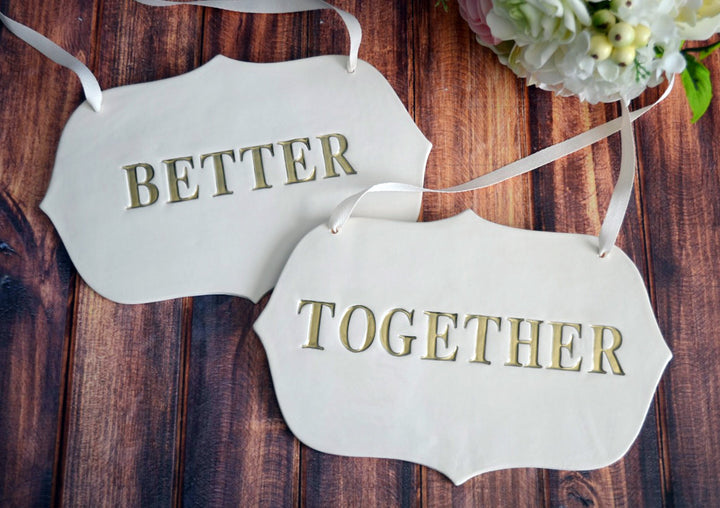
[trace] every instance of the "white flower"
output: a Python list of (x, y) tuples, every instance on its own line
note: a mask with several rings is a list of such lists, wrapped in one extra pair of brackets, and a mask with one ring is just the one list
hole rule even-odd
[(720, 30), (720, 0), (689, 0), (680, 10), (677, 21), (681, 37), (687, 40), (704, 40), (711, 37)]
[(542, 42), (549, 42), (562, 43), (573, 39), (576, 32), (584, 26), (590, 24), (590, 16), (584, 3), (580, 0), (494, 0), (493, 9), (488, 13), (487, 22), (491, 29), (494, 36), (503, 40), (513, 40), (520, 45), (524, 45)]
[[(634, 0), (619, 3), (609, 15), (607, 10), (604, 15), (616, 21), (608, 26), (603, 22), (594, 28), (591, 15), (602, 7), (579, 0), (494, 0), (492, 9), (487, 13), (487, 23), (494, 37), (505, 42), (493, 47), (503, 63), (509, 66), (516, 74), (543, 89), (553, 91), (561, 95), (573, 95), (592, 103), (633, 99), (647, 87), (659, 85), (667, 75), (682, 72), (686, 62), (680, 52), (682, 39), (675, 20), (680, 14), (684, 0)], [(612, 31), (612, 25), (623, 21), (624, 32)], [(635, 35), (643, 32), (645, 36), (639, 42), (635, 43)], [(703, 0), (686, 0), (690, 2), (700, 2)], [(619, 33), (617, 40), (610, 39)], [(598, 43), (603, 51), (596, 50)], [(705, 0), (716, 2), (720, 5), (720, 0)]]

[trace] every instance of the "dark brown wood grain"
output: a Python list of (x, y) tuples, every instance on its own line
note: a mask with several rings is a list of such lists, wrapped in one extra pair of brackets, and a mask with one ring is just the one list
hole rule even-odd
[[(79, 283), (74, 314), (72, 364), (61, 495), (64, 504), (83, 506), (114, 505), (152, 506), (170, 503), (176, 486), (180, 396), (182, 392), (183, 338), (183, 302), (179, 300), (139, 306), (117, 304), (103, 298), (83, 283)], [(106, 88), (168, 77), (193, 69), (199, 60), (202, 35), (202, 9), (191, 7), (153, 9), (128, 0), (124, 2), (103, 2), (98, 13), (100, 32), (95, 70), (101, 85)]]
[(464, 507), (489, 506), (541, 506), (543, 502), (543, 477), (542, 472), (534, 469), (523, 468), (489, 472), (473, 478), (459, 486), (455, 486), (445, 477), (436, 471), (425, 468), (423, 480), (423, 506), (441, 506)]
[(277, 404), (265, 354), (258, 338), (252, 331), (252, 325), (260, 310), (248, 300), (222, 296), (209, 296), (195, 299), (193, 311), (192, 343), (190, 355), (188, 410), (183, 501), (188, 506), (287, 506), (295, 504), (298, 498), (299, 445), (286, 426)]
[[(718, 165), (720, 154), (716, 140), (720, 120), (716, 102), (708, 115), (693, 126), (689, 126), (690, 115), (680, 90), (675, 90), (672, 96), (637, 128), (643, 159), (641, 184), (645, 217), (656, 219), (646, 221), (652, 291), (660, 325), (674, 355), (662, 382), (664, 397), (661, 416), (666, 418), (666, 447), (669, 454), (663, 456), (667, 473), (667, 503), (679, 506), (708, 506), (716, 503), (720, 495), (717, 466), (720, 462), (720, 414), (717, 410), (720, 400), (720, 365), (717, 361), (720, 349), (713, 327), (720, 305), (720, 266), (716, 258), (720, 237), (720, 207), (718, 203), (720, 180)], [(708, 62), (717, 69), (718, 60), (716, 55)], [(716, 90), (719, 85), (717, 72), (713, 82)]]
[(62, 493), (63, 503), (70, 505), (93, 506), (108, 504), (157, 505), (172, 499), (174, 475), (177, 407), (181, 356), (181, 306), (176, 302), (155, 304), (129, 309), (103, 299), (97, 294), (80, 289), (76, 311), (75, 342), (70, 401), (67, 425), (67, 445)]
[[(472, 33), (460, 17), (455, 3), (450, 2), (450, 12), (446, 13), (424, 0), (415, 0), (413, 16), (415, 36), (413, 49), (414, 63), (410, 71), (414, 81), (414, 113), (417, 124), (433, 144), (426, 173), (425, 186), (431, 188), (444, 188), (466, 182), (529, 154), (529, 138), (526, 119), (528, 113), (525, 87), (509, 70), (500, 65), (493, 53), (475, 42)], [(448, 217), (470, 208), (484, 218), (503, 224), (532, 229), (532, 199), (529, 176), (525, 175), (482, 190), (453, 195), (429, 194), (424, 195), (423, 220), (436, 220)]]
[(203, 60), (207, 61), (214, 56), (220, 54), (237, 60), (253, 62), (273, 62), (297, 59), (306, 56), (307, 22), (307, 13), (257, 14), (246, 14), (207, 8), (206, 13), (203, 46)]
[[(485, 473), (457, 487), (439, 472), (404, 461), (331, 456), (305, 447), (294, 438), (281, 417), (263, 347), (251, 327), (268, 298), (256, 304), (238, 297), (210, 296), (134, 306), (114, 304), (95, 293), (77, 275), (51, 223), (38, 207), (49, 181), (58, 140), (65, 121), (83, 99), (80, 84), (71, 72), (54, 64), (0, 27), (0, 458), (0, 506), (169, 506), (714, 506), (720, 496), (717, 468), (720, 463), (720, 345), (713, 328), (720, 306), (720, 265), (715, 258), (720, 242), (719, 102), (713, 102), (708, 116), (692, 127), (681, 89), (635, 125), (639, 179), (618, 242), (638, 266), (647, 284), (660, 326), (675, 354), (636, 442), (619, 462), (596, 471), (507, 470)], [(452, 0), (446, 13), (431, 0), (384, 2), (340, 0), (334, 3), (358, 16), (365, 34), (359, 55), (383, 73), (433, 146), (427, 169), (426, 186), (440, 188), (462, 183), (619, 115), (616, 105), (587, 105), (526, 86), (476, 42)], [(252, 15), (188, 6), (152, 8), (127, 0), (71, 0), (60, 3), (0, 0), (0, 9), (58, 43), (94, 69), (103, 88), (172, 77), (195, 68), (217, 54), (248, 61), (271, 62), (348, 51), (346, 28), (333, 11), (270, 15)], [(597, 234), (617, 176), (619, 140), (616, 136), (537, 171), (487, 189), (459, 195), (425, 195), (422, 220), (440, 220), (470, 207), (487, 220), (529, 229)], [(706, 59), (720, 90), (720, 56)], [(659, 95), (651, 90), (638, 103), (647, 104)]]
[[(81, 86), (70, 72), (51, 62), (4, 29), (0, 27), (0, 148), (0, 312), (0, 506), (43, 506), (51, 503), (66, 358), (66, 336), (68, 303), (73, 298), (73, 267), (49, 220), (38, 207), (50, 178), (61, 126), (81, 99)], [(63, 44), (72, 53), (84, 60), (93, 53), (93, 6), (79, 1), (67, 1), (62, 8), (52, 3), (40, 4), (11, 3), (2, 1), (0, 10)]]

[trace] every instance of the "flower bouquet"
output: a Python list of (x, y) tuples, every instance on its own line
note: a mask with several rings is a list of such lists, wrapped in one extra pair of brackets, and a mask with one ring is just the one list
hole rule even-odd
[(657, 86), (668, 76), (680, 73), (693, 113), (693, 123), (708, 109), (712, 93), (709, 71), (700, 61), (719, 47), (720, 43), (697, 48), (681, 49), (685, 40), (704, 40), (713, 36), (720, 27), (720, 0), (458, 0), (461, 14), (475, 33), (478, 42), (494, 51), (502, 63), (529, 83), (564, 96), (573, 95), (591, 103), (622, 100), (628, 102), (649, 87)]

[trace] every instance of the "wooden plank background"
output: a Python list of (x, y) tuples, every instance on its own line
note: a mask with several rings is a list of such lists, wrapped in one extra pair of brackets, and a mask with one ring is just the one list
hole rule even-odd
[[(663, 104), (636, 125), (639, 180), (618, 242), (643, 272), (661, 328), (675, 356), (663, 378), (641, 434), (626, 457), (609, 467), (589, 472), (518, 469), (483, 474), (458, 487), (433, 470), (401, 461), (330, 456), (304, 447), (289, 433), (278, 408), (263, 349), (251, 326), (265, 304), (224, 296), (205, 296), (137, 306), (117, 305), (95, 294), (77, 275), (50, 221), (38, 208), (48, 183), (62, 126), (83, 98), (77, 78), (0, 28), (0, 506), (170, 506), (315, 506), (445, 506), (713, 506), (720, 500), (720, 341), (712, 324), (720, 311), (720, 266), (714, 257), (720, 245), (720, 175), (718, 171), (720, 102), (714, 102), (708, 115), (693, 127), (679, 86)], [(589, 105), (526, 87), (475, 41), (451, 0), (448, 14), (434, 7), (434, 0), (395, 2), (338, 0), (334, 3), (358, 16), (365, 32), (360, 56), (383, 72), (433, 146), (425, 184), (434, 188), (458, 184), (619, 115), (615, 105)], [(48, 36), (89, 65), (105, 88), (160, 79), (190, 71), (219, 53), (235, 59), (266, 62), (347, 51), (345, 28), (332, 11), (276, 15), (246, 15), (196, 7), (151, 8), (126, 0), (67, 0), (56, 2), (0, 0), (1, 11)], [(619, 140), (615, 137), (539, 170), (489, 189), (453, 196), (425, 196), (421, 219), (437, 220), (469, 208), (498, 223), (538, 230), (597, 233), (616, 178)], [(708, 60), (720, 88), (720, 64), (716, 55)], [(654, 89), (637, 101), (646, 104), (658, 95)]]

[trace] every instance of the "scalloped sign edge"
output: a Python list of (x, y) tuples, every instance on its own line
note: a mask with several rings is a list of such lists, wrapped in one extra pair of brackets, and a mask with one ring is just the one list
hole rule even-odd
[[(62, 134), (50, 183), (40, 207), (58, 230), (73, 263), (85, 282), (104, 297), (120, 303), (134, 304), (210, 294), (225, 294), (248, 298), (255, 302), (273, 287), (291, 251), (304, 234), (323, 221), (339, 201), (373, 184), (393, 179), (421, 186), (432, 146), (416, 124), (385, 77), (371, 65), (361, 60), (355, 73), (346, 72), (346, 56), (326, 55), (291, 61), (264, 63), (241, 62), (219, 55), (197, 68), (179, 76), (104, 90), (104, 109), (96, 114), (85, 101), (69, 119)], [(213, 131), (213, 136), (201, 136), (207, 129), (193, 124), (203, 113), (188, 99), (180, 112), (169, 103), (196, 96), (205, 101), (219, 90), (233, 97), (244, 97), (251, 76), (274, 84), (253, 89), (258, 98), (267, 93), (293, 93), (280, 105), (257, 107), (270, 112), (260, 128), (245, 122), (242, 139)], [(153, 129), (141, 124), (136, 133), (122, 134), (135, 142), (116, 148), (102, 172), (93, 170), (108, 150), (93, 145), (115, 141), (113, 130), (123, 133), (146, 113), (159, 115), (164, 111), (176, 115), (171, 127), (155, 141)], [(405, 195), (393, 201), (374, 199), (362, 206), (362, 216), (390, 216), (401, 220), (416, 221), (420, 211), (421, 195)], [(130, 177), (124, 165), (142, 162), (153, 165), (154, 183), (160, 197), (149, 206), (133, 206)], [(347, 175), (333, 159), (335, 178), (330, 178), (321, 137), (337, 131), (341, 116), (348, 145), (346, 156), (357, 172)], [(346, 95), (356, 102), (348, 120), (339, 113), (324, 122), (325, 113), (292, 98), (297, 95), (308, 101), (339, 101)], [(306, 165), (295, 163), (298, 186), (284, 180), (282, 141), (306, 136), (308, 143), (294, 143), (290, 150), (296, 158), (307, 157)], [(223, 193), (211, 168), (212, 157), (202, 160), (203, 154), (232, 149), (233, 155), (224, 157), (227, 195), (212, 196)], [(297, 203), (294, 215), (285, 212), (286, 200), (271, 199), (282, 205), (276, 214), (270, 205), (255, 213), (260, 194), (282, 192)], [(260, 185), (252, 150), (242, 160), (241, 147), (273, 143), (274, 155), (265, 149), (259, 150), (267, 178), (267, 188)], [(318, 74), (347, 86), (335, 99), (316, 90), (328, 86), (316, 84)], [(147, 169), (136, 168), (137, 204), (149, 198), (148, 187), (143, 187), (142, 178), (147, 178)], [(267, 230), (268, 217), (285, 213), (278, 233)], [(113, 121), (102, 143), (95, 140), (98, 124)], [(291, 108), (291, 122), (271, 117), (283, 108)], [(163, 158), (190, 156), (191, 162), (179, 160), (168, 168)], [(223, 104), (217, 101), (208, 116), (223, 115)], [(394, 150), (380, 158), (370, 148), (379, 144), (378, 150)], [(338, 150), (338, 136), (326, 142), (330, 150)], [(177, 194), (173, 203), (170, 178), (172, 168)], [(122, 110), (129, 103), (137, 106), (131, 115)], [(308, 182), (312, 165), (319, 176)], [(289, 89), (280, 77), (294, 78)], [(179, 121), (185, 113), (190, 118), (183, 126)], [(199, 199), (188, 199), (199, 187)], [(205, 227), (215, 230), (215, 238), (205, 231)], [(254, 97), (244, 99), (250, 104), (259, 102)], [(226, 235), (221, 242), (208, 242)], [(198, 261), (201, 250), (206, 259)], [(317, 191), (303, 190), (314, 185)], [(377, 109), (367, 106), (379, 102)], [(163, 247), (171, 242), (175, 249)]]
[[(325, 226), (320, 226), (307, 235), (298, 245), (289, 260), (267, 305), (255, 323), (254, 328), (266, 350), (275, 389), (283, 416), (294, 435), (307, 446), (323, 452), (339, 455), (407, 460), (438, 470), (458, 485), (479, 474), (505, 468), (533, 467), (566, 470), (588, 470), (608, 466), (623, 457), (635, 441), (641, 429), (661, 377), (672, 355), (661, 334), (652, 310), (644, 283), (637, 268), (622, 250), (616, 246), (607, 257), (600, 261), (597, 255), (597, 238), (586, 235), (521, 230), (488, 222), (469, 210), (460, 215), (436, 222), (410, 223), (359, 218), (351, 219), (339, 235), (332, 235)], [(412, 251), (415, 246), (405, 233), (415, 230), (430, 245), (436, 244), (435, 232), (456, 230), (461, 234), (475, 233), (478, 237), (490, 236), (493, 240), (513, 238), (523, 244), (530, 242), (542, 249), (560, 240), (560, 244), (550, 248), (557, 250), (573, 244), (578, 252), (582, 251), (608, 266), (613, 263), (625, 275), (634, 279), (633, 283), (643, 294), (632, 291), (638, 297), (636, 310), (641, 311), (648, 329), (644, 338), (652, 352), (644, 357), (651, 366), (635, 365), (628, 376), (588, 374), (596, 384), (602, 379), (615, 384), (622, 377), (629, 386), (636, 388), (638, 394), (622, 396), (635, 401), (622, 414), (631, 417), (633, 421), (624, 425), (622, 437), (609, 445), (596, 442), (598, 434), (585, 443), (594, 442), (594, 448), (574, 453), (558, 453), (551, 450), (537, 450), (528, 454), (534, 458), (514, 459), (510, 450), (504, 460), (497, 458), (503, 456), (502, 444), (488, 443), (486, 448), (475, 446), (465, 458), (458, 457), (472, 444), (470, 438), (450, 447), (450, 454), (445, 450), (448, 446), (438, 433), (438, 428), (410, 418), (411, 412), (403, 416), (413, 421), (399, 420), (394, 412), (405, 402), (401, 395), (395, 396), (383, 409), (372, 415), (379, 419), (385, 415), (398, 426), (416, 426), (417, 436), (407, 437), (402, 430), (392, 429), (392, 424), (376, 425), (373, 419), (362, 413), (375, 403), (368, 392), (375, 394), (382, 392), (382, 387), (394, 387), (396, 380), (406, 381), (412, 394), (427, 388), (417, 376), (422, 361), (416, 351), (408, 356), (400, 358), (387, 355), (376, 339), (368, 350), (350, 352), (347, 348), (339, 347), (338, 334), (329, 323), (337, 324), (344, 309), (351, 303), (366, 305), (372, 309), (372, 301), (358, 301), (357, 294), (351, 297), (335, 295), (332, 300), (327, 294), (304, 294), (306, 289), (311, 293), (319, 287), (313, 280), (318, 278), (317, 269), (307, 260), (318, 259), (318, 253), (327, 254), (326, 248), (333, 252), (334, 259), (341, 259), (349, 253), (365, 258), (369, 251), (357, 251), (357, 245), (366, 245), (369, 238), (377, 233), (384, 240), (402, 238)], [(309, 306), (297, 308), (299, 298), (315, 298), (319, 301), (337, 302), (337, 313), (330, 317), (329, 307), (318, 306), (323, 322), (318, 321), (318, 336), (323, 350), (313, 350), (308, 334), (312, 334), (312, 323), (308, 324)], [(351, 263), (342, 263), (342, 271), (328, 270), (329, 288), (338, 292), (343, 290), (345, 283), (332, 277), (337, 273), (352, 273), (358, 268)], [(435, 370), (428, 375), (438, 384), (448, 388), (450, 379), (442, 370), (449, 362), (426, 362)], [(366, 363), (353, 366), (352, 361), (364, 355), (378, 363), (385, 362), (376, 372)], [(545, 368), (539, 371), (557, 377), (579, 375), (571, 373), (547, 370), (547, 356), (541, 357), (541, 364), (545, 361)], [(532, 375), (540, 373), (535, 369), (508, 369), (526, 377), (525, 382), (532, 383)], [(360, 409), (350, 404), (343, 405), (343, 400), (354, 397), (369, 405)], [(381, 327), (381, 311), (394, 307), (386, 302), (377, 306), (377, 329)], [(585, 419), (583, 424), (591, 432), (597, 432), (598, 421)], [(352, 384), (346, 379), (354, 379), (358, 384), (356, 390), (337, 388), (338, 384)], [(408, 373), (400, 373), (401, 360), (415, 363)], [(405, 257), (388, 243), (387, 248), (388, 256)], [(362, 270), (371, 269), (378, 256), (371, 261), (361, 260)], [(442, 399), (443, 392), (439, 389), (427, 394), (429, 398)], [(472, 422), (458, 431), (472, 437)], [(423, 436), (432, 436), (438, 443), (422, 445)], [(378, 274), (377, 280), (395, 282), (400, 279)], [(334, 365), (317, 361), (323, 354), (338, 364)], [(458, 327), (450, 328), (451, 334), (460, 335), (463, 323), (458, 322)], [(424, 338), (417, 334), (416, 350), (424, 347)], [(345, 242), (342, 237), (356, 235), (355, 242)], [(488, 463), (483, 457), (484, 449), (489, 449), (490, 458)], [(612, 425), (623, 424), (615, 413)], [(349, 346), (360, 349), (355, 332), (355, 342)], [(636, 348), (642, 346), (636, 345), (633, 350), (634, 361), (638, 360)], [(407, 306), (419, 310), (432, 307), (427, 303), (425, 307)], [(556, 390), (563, 386), (554, 380), (552, 385)], [(365, 291), (354, 286), (349, 293)], [(347, 245), (328, 247), (336, 241)], [(615, 386), (616, 395), (626, 389)], [(397, 321), (407, 326), (406, 316)], [(359, 277), (364, 281), (368, 276), (364, 271)], [(333, 426), (343, 427), (344, 431), (335, 431)], [(600, 365), (608, 368), (608, 358)], [(498, 363), (500, 371), (509, 368)], [(312, 361), (308, 357), (295, 355), (315, 355)], [(381, 235), (372, 228), (384, 229)], [(360, 383), (361, 376), (370, 386)], [(296, 276), (301, 265), (303, 275)], [(495, 422), (495, 426), (503, 426), (503, 422)], [(393, 263), (393, 269), (403, 264)], [(298, 325), (302, 337), (297, 337)], [(418, 322), (421, 314), (415, 311)], [(483, 431), (488, 431), (488, 426), (482, 426)], [(378, 385), (374, 384), (377, 378), (381, 379)], [(323, 390), (336, 393), (319, 393)], [(510, 260), (517, 257), (510, 253)], [(288, 348), (288, 340), (294, 345)], [(448, 248), (452, 253), (459, 250)], [(468, 412), (476, 414), (471, 407)], [(595, 386), (593, 394), (598, 394)], [(397, 331), (391, 335), (397, 337)], [(448, 287), (453, 287), (453, 280)]]

